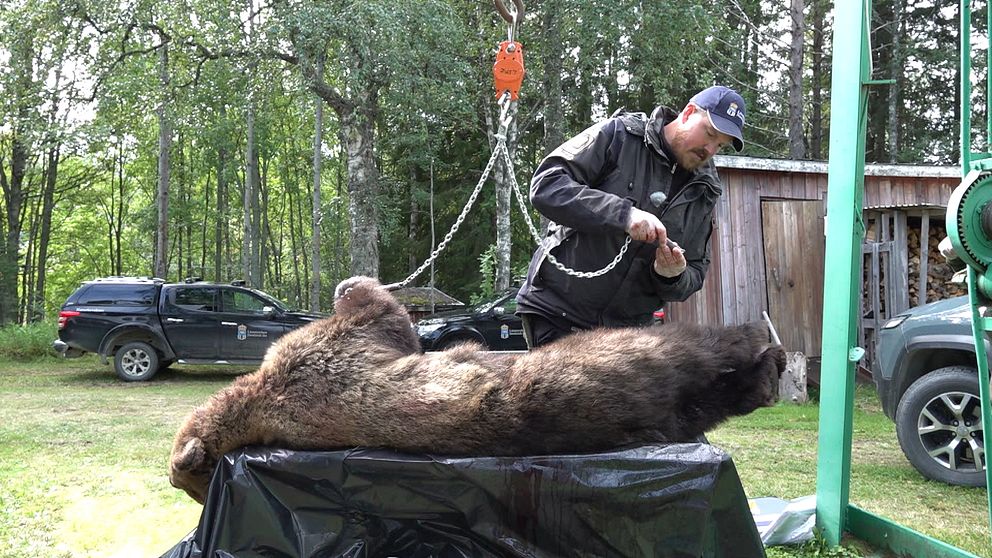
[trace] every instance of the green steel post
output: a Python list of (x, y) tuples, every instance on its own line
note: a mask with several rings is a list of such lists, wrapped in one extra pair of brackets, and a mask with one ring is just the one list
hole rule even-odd
[[(984, 349), (988, 328), (980, 310), (986, 303), (982, 298), (978, 285), (978, 277), (975, 268), (968, 266), (968, 288), (972, 311), (972, 329), (975, 342), (976, 354), (979, 376), (979, 394), (981, 402), (981, 413), (983, 429), (987, 428), (992, 422), (992, 410), (990, 410), (989, 368), (987, 355)], [(986, 472), (988, 513), (990, 529), (992, 527), (992, 490), (987, 489), (992, 486), (992, 467), (988, 467), (988, 458), (992, 441), (987, 435), (983, 437), (983, 446), (986, 458)], [(963, 105), (961, 109), (967, 109), (968, 105)]]
[(870, 79), (867, 25), (870, 10), (868, 0), (838, 0), (835, 5), (834, 44), (830, 130), (825, 269), (831, 270), (824, 283), (824, 309), (837, 308), (835, 312), (824, 312), (823, 325), (817, 485), (816, 521), (829, 545), (838, 545), (845, 527), (849, 496), (854, 370), (851, 357), (857, 334), (857, 310), (862, 241), (864, 233), (862, 210), (865, 130), (867, 115), (867, 98), (865, 82)]
[(960, 148), (963, 176), (971, 169), (971, 147), (970, 143), (971, 119), (970, 111), (971, 105), (971, 85), (970, 81), (971, 67), (971, 48), (970, 44), (971, 14), (970, 0), (961, 0), (960, 9), (961, 20), (959, 33), (960, 37), (961, 90), (960, 139)]
[[(961, 0), (960, 9), (960, 33), (961, 93), (960, 103), (961, 115), (961, 143), (960, 148), (963, 178), (972, 170), (973, 153), (971, 147), (971, 44), (970, 37), (972, 29), (971, 21), (972, 15), (970, 0)], [(992, 422), (992, 413), (990, 409), (989, 368), (987, 355), (983, 349), (989, 328), (979, 309), (987, 303), (979, 287), (979, 278), (977, 270), (969, 266), (968, 273), (969, 300), (972, 308), (972, 321), (979, 378), (979, 391), (983, 427), (988, 427)], [(987, 465), (991, 441), (986, 435), (983, 439), (983, 445), (986, 458), (986, 480), (989, 524), (992, 529), (992, 468)], [(992, 106), (992, 95), (987, 95), (986, 134), (992, 134)], [(987, 70), (992, 69), (992, 49), (987, 55)], [(987, 22), (992, 24), (992, 10), (987, 10)], [(992, 89), (992, 73), (988, 72), (988, 84)], [(988, 138), (986, 148), (990, 147)]]

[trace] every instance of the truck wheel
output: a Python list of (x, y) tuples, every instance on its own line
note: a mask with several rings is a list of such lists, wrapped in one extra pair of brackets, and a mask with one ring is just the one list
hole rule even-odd
[(155, 348), (144, 342), (131, 342), (120, 348), (115, 355), (115, 369), (119, 377), (125, 381), (147, 381), (159, 370), (159, 358)]
[(926, 374), (909, 387), (898, 404), (896, 415), (896, 426), (899, 443), (909, 461), (925, 477), (950, 484), (966, 486), (982, 486), (986, 485), (984, 445), (977, 369), (965, 366), (949, 366)]

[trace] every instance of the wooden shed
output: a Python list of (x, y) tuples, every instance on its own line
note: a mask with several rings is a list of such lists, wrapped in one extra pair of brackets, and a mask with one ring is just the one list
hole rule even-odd
[[(832, 279), (828, 270), (823, 270), (826, 225), (827, 163), (821, 162), (718, 156), (715, 162), (725, 189), (714, 215), (714, 230), (711, 239), (711, 264), (703, 289), (682, 303), (669, 304), (667, 311), (670, 320), (731, 325), (761, 320), (763, 310), (768, 312), (787, 350), (800, 351), (815, 359), (820, 356), (823, 307), (823, 281)], [(921, 301), (920, 295), (910, 300), (909, 241), (913, 227), (924, 229), (918, 241), (924, 244), (943, 232), (944, 214), (951, 191), (960, 183), (959, 167), (866, 164), (865, 175), (864, 223), (866, 227), (864, 290), (861, 326), (867, 326), (861, 340), (873, 357), (873, 332), (877, 330), (877, 322)], [(915, 272), (922, 272), (923, 282), (933, 281), (934, 261), (925, 247)], [(913, 290), (927, 295), (927, 288)]]
[(426, 286), (422, 287), (408, 287), (394, 291), (393, 295), (405, 308), (410, 315), (411, 321), (415, 322), (431, 314), (464, 307), (464, 303), (434, 287)]

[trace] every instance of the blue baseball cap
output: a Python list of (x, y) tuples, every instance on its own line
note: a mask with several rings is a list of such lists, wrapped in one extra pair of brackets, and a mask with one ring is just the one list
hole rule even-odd
[(733, 145), (736, 151), (740, 152), (743, 148), (743, 129), (745, 122), (745, 103), (742, 97), (735, 91), (727, 87), (718, 85), (710, 87), (696, 94), (689, 102), (706, 111), (712, 126), (717, 130), (733, 138)]

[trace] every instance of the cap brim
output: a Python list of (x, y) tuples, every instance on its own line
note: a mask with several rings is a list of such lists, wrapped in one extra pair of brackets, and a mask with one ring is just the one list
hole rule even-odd
[(720, 132), (732, 137), (732, 142), (736, 152), (742, 151), (743, 147), (743, 141), (740, 129), (735, 122), (719, 115), (714, 115), (709, 111), (705, 111), (712, 126)]

